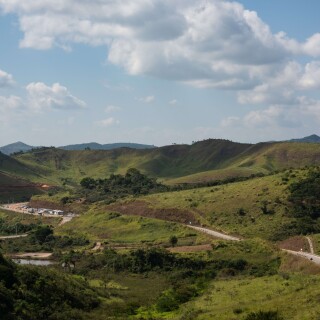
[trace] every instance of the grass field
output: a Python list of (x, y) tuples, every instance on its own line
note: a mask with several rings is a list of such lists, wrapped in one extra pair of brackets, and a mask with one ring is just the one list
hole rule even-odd
[(227, 280), (213, 281), (207, 292), (201, 297), (187, 304), (182, 307), (179, 315), (172, 317), (175, 319), (210, 319), (233, 320), (244, 319), (247, 314), (261, 310), (264, 311), (278, 311), (281, 316), (286, 320), (319, 320), (320, 308), (319, 300), (320, 294), (320, 276), (309, 276), (298, 274), (289, 274), (291, 275), (263, 277), (252, 279)]
[(163, 221), (155, 219), (149, 219), (140, 217), (120, 215), (106, 212), (92, 208), (89, 212), (56, 229), (56, 233), (62, 235), (85, 235), (88, 239), (96, 241), (98, 240), (111, 243), (124, 244), (154, 244), (169, 244), (169, 237), (173, 235), (177, 236), (181, 245), (190, 245), (198, 243), (208, 242), (208, 237), (204, 235), (200, 235), (185, 227), (178, 224)]
[(320, 234), (316, 234), (309, 237), (312, 239), (312, 240), (314, 248), (315, 253), (319, 255), (320, 255)]

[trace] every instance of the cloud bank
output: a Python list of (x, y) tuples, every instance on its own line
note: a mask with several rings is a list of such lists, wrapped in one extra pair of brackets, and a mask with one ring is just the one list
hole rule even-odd
[[(320, 33), (315, 33), (303, 41), (290, 38), (282, 31), (274, 34), (268, 25), (260, 18), (256, 12), (245, 9), (240, 3), (223, 0), (103, 0), (1, 0), (0, 7), (3, 12), (17, 15), (23, 37), (20, 42), (20, 47), (46, 50), (57, 47), (69, 50), (75, 44), (84, 44), (92, 46), (106, 46), (108, 62), (124, 69), (129, 75), (143, 75), (180, 82), (199, 88), (211, 88), (236, 91), (239, 104), (254, 105), (255, 109), (249, 112), (244, 117), (230, 117), (222, 120), (222, 127), (240, 125), (247, 128), (264, 127), (293, 127), (301, 125), (303, 119), (309, 122), (311, 118), (320, 121), (320, 105), (316, 93), (320, 86)], [(45, 108), (58, 109), (83, 108), (85, 103), (72, 95), (65, 87), (55, 84), (51, 87), (41, 83), (32, 83), (27, 86), (29, 106), (36, 110)], [(0, 70), (0, 88), (10, 85), (13, 80), (11, 75)], [(117, 122), (112, 117), (99, 122), (103, 126), (108, 126)], [(141, 102), (150, 103), (154, 101), (153, 95), (140, 99)], [(7, 101), (8, 105), (14, 105), (14, 97)], [(173, 99), (170, 104), (177, 103)]]
[(182, 0), (110, 0), (106, 1), (96, 0), (85, 0), (80, 2), (75, 0), (2, 0), (0, 6), (3, 12), (18, 14), (20, 26), (24, 36), (20, 43), (22, 48), (48, 49), (55, 47), (69, 48), (73, 44), (80, 43), (96, 46), (105, 44), (108, 48), (108, 61), (123, 68), (131, 75), (144, 74), (161, 78), (185, 82), (198, 87), (211, 87), (229, 89), (238, 89), (251, 88), (262, 83), (266, 76), (272, 76), (278, 69), (280, 65), (286, 64), (288, 60), (297, 55), (305, 55), (317, 58), (320, 54), (320, 34), (312, 35), (302, 43), (287, 37), (283, 31), (273, 35), (268, 25), (261, 20), (256, 12), (247, 10), (239, 3), (220, 0), (204, 0), (200, 1)]

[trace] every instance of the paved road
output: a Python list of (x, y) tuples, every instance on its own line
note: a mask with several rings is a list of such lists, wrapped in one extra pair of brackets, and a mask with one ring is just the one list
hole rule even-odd
[(299, 252), (290, 250), (282, 249), (284, 251), (294, 255), (302, 257), (309, 260), (314, 263), (318, 265), (320, 265), (320, 256), (314, 254), (298, 251)]
[(19, 238), (26, 237), (29, 235), (27, 234), (21, 234), (19, 235), (4, 236), (0, 236), (0, 240), (13, 239)]
[(188, 227), (201, 232), (208, 234), (217, 238), (220, 238), (225, 240), (234, 241), (241, 241), (241, 239), (240, 238), (228, 235), (215, 231), (206, 228), (189, 225), (187, 225)]
[(310, 249), (310, 253), (313, 254), (314, 254), (314, 249), (312, 239), (310, 237), (306, 237), (308, 241)]

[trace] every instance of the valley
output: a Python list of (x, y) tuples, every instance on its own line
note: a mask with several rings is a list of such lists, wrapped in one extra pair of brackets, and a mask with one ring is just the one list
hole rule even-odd
[[(76, 315), (77, 319), (249, 319), (257, 314), (274, 319), (317, 319), (319, 309), (316, 298), (320, 293), (317, 288), (320, 277), (320, 229), (317, 200), (320, 158), (319, 144), (293, 143), (238, 144), (223, 140), (208, 140), (190, 145), (175, 145), (162, 148), (140, 150), (130, 149), (70, 151), (51, 148), (36, 149), (12, 156), (0, 155), (0, 192), (3, 205), (0, 209), (0, 236), (3, 259), (1, 263), (16, 281), (15, 287), (0, 286), (0, 296), (8, 291), (13, 298), (4, 305), (8, 314), (21, 315), (22, 310), (34, 310), (36, 301), (27, 295), (38, 296), (49, 284), (52, 276), (58, 280), (50, 284), (56, 303), (61, 303), (61, 291), (80, 290), (76, 300), (86, 296), (86, 304), (77, 303), (70, 297), (59, 312), (50, 306), (38, 304), (36, 308), (53, 319)], [(18, 295), (16, 288), (26, 282), (33, 275), (39, 279), (48, 279), (40, 286), (30, 286), (23, 299), (29, 303), (24, 308), (14, 312)], [(287, 307), (292, 299), (306, 302), (298, 309), (291, 310)], [(74, 213), (71, 218), (48, 214), (37, 211)], [(47, 266), (21, 265), (34, 260)], [(10, 258), (21, 260), (21, 264), (10, 264)], [(28, 201), (28, 204), (13, 204), (19, 201)], [(33, 208), (33, 214), (27, 211), (26, 206)], [(312, 299), (305, 301), (306, 291)]]

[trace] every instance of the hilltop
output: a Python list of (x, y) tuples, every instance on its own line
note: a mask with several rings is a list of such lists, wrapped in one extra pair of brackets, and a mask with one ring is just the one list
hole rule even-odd
[(294, 139), (288, 140), (291, 142), (295, 142), (312, 143), (320, 143), (320, 137), (318, 135), (314, 134), (303, 138), (298, 139)]

